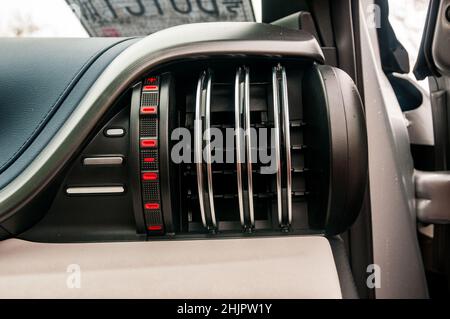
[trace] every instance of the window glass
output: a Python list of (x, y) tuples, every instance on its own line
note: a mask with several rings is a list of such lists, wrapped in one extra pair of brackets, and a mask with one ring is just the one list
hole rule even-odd
[(0, 4), (0, 37), (78, 37), (101, 36), (142, 36), (173, 25), (195, 22), (222, 21), (261, 21), (261, 0), (38, 0), (3, 0)]
[[(389, 0), (389, 20), (397, 38), (405, 48), (408, 51), (410, 63), (410, 77), (413, 81), (417, 81), (412, 73), (417, 57), (420, 46), (423, 30), (425, 23), (429, 2), (429, 0)], [(424, 88), (428, 88), (428, 82), (426, 80), (417, 82)]]

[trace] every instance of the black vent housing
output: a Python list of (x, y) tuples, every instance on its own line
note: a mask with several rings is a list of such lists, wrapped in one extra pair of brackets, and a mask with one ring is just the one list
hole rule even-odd
[[(205, 132), (205, 107), (206, 95), (210, 94), (210, 128), (221, 130), (225, 139), (228, 129), (236, 129), (236, 90), (243, 94), (245, 84), (236, 86), (239, 76), (244, 79), (243, 73), (248, 72), (249, 78), (248, 92), (251, 128), (268, 128), (267, 136), (257, 135), (258, 144), (250, 150), (260, 150), (259, 141), (265, 139), (267, 146), (267, 155), (277, 151), (271, 140), (271, 129), (275, 128), (274, 105), (278, 101), (280, 172), (280, 202), (278, 195), (277, 174), (262, 174), (261, 168), (266, 166), (259, 157), (252, 162), (253, 224), (249, 214), (248, 166), (245, 160), (241, 169), (243, 206), (239, 204), (238, 171), (236, 161), (236, 137), (234, 137), (234, 147), (230, 149), (213, 148), (212, 157), (223, 157), (224, 163), (211, 162), (211, 176), (212, 185), (208, 184), (208, 165), (204, 159), (201, 165), (202, 178), (198, 179), (198, 168), (195, 162), (168, 165), (170, 180), (167, 201), (178, 206), (163, 214), (178, 222), (173, 232), (188, 234), (211, 233), (215, 234), (262, 233), (284, 232), (289, 233), (308, 233), (315, 232), (331, 234), (342, 233), (351, 225), (359, 212), (367, 181), (367, 148), (365, 124), (361, 100), (351, 79), (342, 70), (301, 59), (217, 59), (201, 61), (176, 63), (159, 71), (171, 86), (168, 90), (167, 105), (160, 105), (161, 112), (170, 113), (169, 124), (173, 127), (187, 128), (190, 133), (190, 158), (195, 159), (195, 123), (197, 107), (203, 107), (201, 132)], [(287, 159), (286, 131), (284, 125), (283, 86), (286, 87), (287, 99), (290, 163)], [(199, 193), (199, 180), (203, 185), (203, 218)], [(170, 152), (178, 141), (167, 138)], [(170, 135), (171, 131), (162, 123), (159, 129)], [(289, 213), (288, 194), (290, 194), (292, 205)], [(291, 186), (288, 192), (288, 177), (291, 173)], [(201, 150), (207, 150), (205, 140)], [(214, 216), (211, 212), (211, 192)], [(281, 69), (286, 77), (283, 84)], [(211, 80), (209, 92), (205, 89)], [(170, 154), (166, 154), (166, 159), (171, 161)], [(198, 96), (203, 101), (197, 102)]]
[[(314, 62), (310, 59), (240, 58), (235, 57), (181, 61), (156, 69), (139, 81), (112, 111), (110, 117), (96, 129), (91, 140), (68, 167), (68, 172), (56, 186), (57, 194), (46, 218), (23, 236), (28, 240), (59, 242), (64, 241), (125, 240), (140, 238), (204, 238), (237, 236), (323, 234), (332, 235), (344, 232), (355, 220), (362, 204), (367, 183), (367, 147), (365, 122), (361, 100), (353, 81), (341, 70)], [(181, 128), (190, 133), (187, 143), (192, 146), (187, 151), (190, 158), (194, 157), (195, 118), (197, 105), (206, 107), (206, 92), (210, 78), (210, 126), (223, 132), (236, 127), (236, 101), (244, 112), (248, 100), (250, 127), (274, 129), (278, 113), (280, 194), (277, 185), (277, 174), (262, 174), (261, 169), (267, 165), (259, 157), (251, 164), (253, 213), (250, 215), (248, 169), (246, 159), (241, 164), (242, 207), (239, 202), (238, 173), (236, 142), (231, 149), (214, 149), (214, 155), (222, 154), (225, 160), (229, 154), (230, 162), (211, 164), (211, 186), (215, 216), (214, 224), (209, 204), (208, 164), (202, 161), (204, 204), (203, 219), (200, 205), (197, 163), (175, 163), (171, 155), (178, 142), (175, 129)], [(119, 194), (71, 196), (65, 193), (68, 187), (91, 186), (119, 186), (124, 186), (124, 192)], [(83, 166), (83, 158), (94, 156), (123, 156), (123, 163), (118, 166)], [(149, 102), (142, 98), (148, 78), (159, 78), (158, 89), (151, 92), (159, 97)], [(265, 138), (268, 155), (277, 152), (268, 130), (266, 137), (256, 136), (257, 141)], [(117, 137), (106, 137), (105, 131), (124, 127), (124, 134)], [(148, 148), (140, 146), (143, 139), (154, 140), (156, 146)], [(240, 127), (245, 128), (247, 118), (243, 111), (239, 117)], [(157, 180), (143, 180), (143, 175), (148, 173), (157, 176)], [(286, 130), (283, 110), (288, 111), (288, 129)], [(155, 107), (154, 113), (143, 114), (143, 109)], [(289, 216), (288, 193), (293, 201)], [(288, 171), (291, 175), (291, 188), (288, 192)], [(197, 88), (202, 100), (197, 104)], [(290, 162), (286, 150), (290, 151)]]

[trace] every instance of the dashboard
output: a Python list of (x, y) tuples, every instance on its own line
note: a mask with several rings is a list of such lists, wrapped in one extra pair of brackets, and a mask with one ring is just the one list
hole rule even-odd
[[(195, 255), (206, 250), (234, 249), (240, 257), (248, 250), (253, 251), (252, 264), (260, 259), (255, 244), (267, 246), (267, 255), (280, 255), (279, 245), (292, 248), (285, 254), (300, 252), (302, 262), (307, 269), (325, 258), (332, 267), (322, 272), (330, 274), (330, 283), (339, 279), (333, 262), (339, 257), (330, 247), (331, 238), (346, 231), (356, 219), (364, 199), (368, 171), (366, 131), (362, 102), (355, 84), (345, 72), (326, 63), (321, 47), (313, 36), (306, 32), (271, 25), (252, 23), (209, 23), (170, 28), (141, 39), (81, 39), (65, 47), (56, 40), (39, 44), (42, 54), (19, 69), (21, 75), (31, 74), (24, 82), (1, 77), (0, 96), (5, 124), (1, 139), (4, 149), (0, 174), (0, 239), (15, 238), (18, 251), (22, 247), (18, 239), (33, 242), (44, 251), (50, 243), (72, 243), (72, 247), (89, 250), (100, 243), (125, 242), (116, 246), (127, 257), (130, 249), (141, 251), (146, 245), (155, 251), (189, 249)], [(34, 45), (33, 40), (12, 40), (3, 55), (23, 52)], [(7, 108), (3, 102), (12, 100), (20, 92), (15, 108)], [(315, 257), (306, 252), (308, 247), (321, 247)], [(17, 65), (1, 65), (0, 69), (10, 72)], [(65, 65), (66, 72), (51, 72)], [(45, 61), (50, 54), (58, 58)], [(219, 254), (210, 260), (221, 260)]]
[[(263, 24), (237, 23), (223, 28), (219, 22), (205, 34), (197, 35), (202, 24), (182, 27), (194, 38), (175, 39), (177, 27), (150, 36), (135, 43), (114, 59), (92, 86), (51, 141), (17, 178), (23, 185), (13, 182), (2, 190), (2, 227), (8, 232), (36, 241), (103, 241), (176, 236), (219, 236), (287, 234), (340, 234), (355, 220), (362, 201), (367, 175), (367, 150), (361, 101), (352, 80), (342, 71), (325, 65), (321, 49), (313, 37), (306, 33)], [(43, 192), (29, 204), (17, 198), (19, 194), (31, 198), (25, 191), (18, 191), (8, 198), (8, 189), (15, 186)], [(212, 147), (215, 138), (218, 146)]]

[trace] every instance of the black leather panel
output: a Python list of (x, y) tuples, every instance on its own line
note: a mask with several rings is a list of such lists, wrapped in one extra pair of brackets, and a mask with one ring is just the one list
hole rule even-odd
[[(88, 68), (92, 66), (102, 53), (125, 39), (114, 38), (68, 39), (23, 39), (12, 38), (0, 40), (0, 104), (0, 173), (6, 170), (23, 152), (31, 143), (58, 109)], [(118, 52), (107, 61), (104, 60), (102, 69), (118, 54)]]

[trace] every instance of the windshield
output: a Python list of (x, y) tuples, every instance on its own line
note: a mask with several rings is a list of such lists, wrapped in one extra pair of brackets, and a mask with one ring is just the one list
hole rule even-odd
[(38, 0), (3, 0), (0, 5), (0, 37), (99, 37), (144, 36), (165, 28), (186, 23), (224, 21), (260, 21), (261, 11), (261, 0)]

